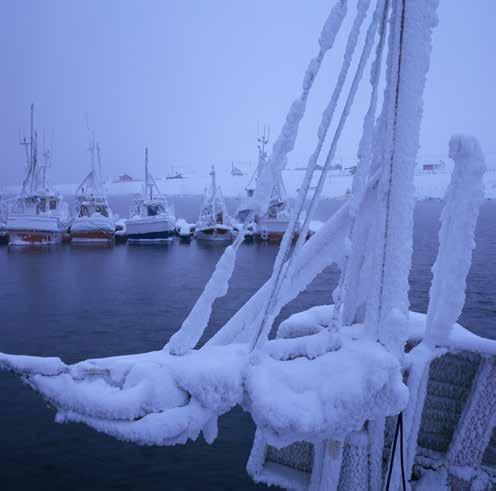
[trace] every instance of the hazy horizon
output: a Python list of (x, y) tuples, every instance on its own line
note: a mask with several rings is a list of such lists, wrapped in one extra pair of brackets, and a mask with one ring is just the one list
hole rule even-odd
[[(34, 102), (40, 142), (44, 139), (53, 152), (52, 183), (78, 183), (88, 170), (88, 124), (101, 144), (105, 177), (126, 172), (137, 178), (142, 174), (144, 146), (149, 146), (151, 169), (159, 176), (167, 175), (172, 165), (187, 172), (207, 173), (212, 163), (221, 169), (230, 168), (231, 162), (256, 161), (257, 125), (271, 125), (271, 145), (279, 131), (291, 101), (298, 95), (306, 64), (316, 52), (318, 35), (334, 0), (308, 3), (281, 0), (241, 2), (223, 0), (197, 1), (129, 1), (23, 0), (5, 2), (0, 35), (4, 74), (0, 82), (4, 114), (0, 129), (2, 156), (0, 187), (20, 183), (24, 172), (24, 150), (19, 144), (19, 132), (29, 133), (29, 105)], [(427, 161), (445, 159), (450, 134), (464, 132), (479, 137), (489, 165), (496, 168), (496, 153), (492, 117), (496, 113), (494, 53), (496, 34), (489, 28), (496, 17), (496, 1), (485, 0), (475, 3), (441, 1), (439, 10), (440, 24), (434, 31), (431, 67), (427, 82), (419, 159)], [(320, 73), (294, 150), (289, 157), (289, 166), (304, 165), (314, 146), (319, 118), (332, 90), (341, 61), (348, 28), (344, 28)], [(367, 72), (351, 119), (338, 150), (338, 158), (354, 160), (369, 89)], [(355, 2), (350, 2), (348, 21), (354, 16)]]

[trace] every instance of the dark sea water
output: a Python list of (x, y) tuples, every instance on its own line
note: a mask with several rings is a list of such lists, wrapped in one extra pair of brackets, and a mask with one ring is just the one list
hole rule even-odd
[[(0, 246), (0, 352), (59, 357), (70, 363), (89, 358), (135, 353), (159, 349), (180, 326), (205, 284), (223, 250), (223, 246), (193, 243), (188, 245), (178, 242), (165, 246), (134, 246), (118, 245), (111, 248), (60, 246), (37, 249), (14, 249)], [(0, 372), (0, 490), (97, 490), (110, 489), (133, 490), (245, 490), (263, 488), (252, 483), (245, 470), (254, 432), (254, 426), (249, 415), (237, 409), (221, 418), (218, 439), (210, 447), (201, 440), (178, 447), (142, 447), (118, 441), (80, 425), (58, 425), (53, 422), (55, 413), (35, 394), (11, 375)], [(496, 339), (496, 202), (486, 202), (482, 208), (477, 231), (477, 247), (468, 281), (467, 300), (461, 320), (471, 331)], [(220, 328), (269, 276), (277, 248), (268, 244), (244, 244), (240, 250), (229, 294), (215, 305), (207, 337)], [(411, 278), (411, 301), (413, 310), (426, 311), (431, 275), (430, 271), (437, 249), (437, 234), (441, 202), (427, 201), (418, 204), (415, 217), (415, 248)], [(312, 283), (309, 289), (285, 309), (280, 318), (314, 305), (328, 303), (337, 279), (337, 271), (330, 267)], [(199, 199), (176, 199), (176, 215), (194, 221), (198, 211)], [(110, 202), (121, 217), (127, 214), (128, 199), (116, 198)], [(323, 219), (336, 209), (337, 203), (328, 201), (321, 204), (318, 218)]]

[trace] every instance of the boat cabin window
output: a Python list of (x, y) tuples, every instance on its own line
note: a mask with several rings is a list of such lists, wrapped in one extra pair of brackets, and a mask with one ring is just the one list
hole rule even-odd
[(56, 200), (52, 199), (51, 201), (50, 199), (49, 205), (49, 209), (52, 210), (56, 210), (57, 204)]
[(96, 206), (95, 208), (95, 212), (100, 214), (105, 217), (108, 217), (108, 213), (107, 208), (106, 206)]
[(80, 216), (82, 217), (89, 216), (89, 212), (87, 207), (85, 206), (81, 206), (80, 209)]
[(164, 207), (160, 205), (148, 205), (147, 208), (147, 212), (149, 217), (153, 217), (159, 215), (161, 215), (164, 211)]
[(46, 212), (46, 200), (45, 198), (41, 198), (39, 202), (39, 204), (38, 208), (39, 212)]
[(217, 213), (216, 218), (216, 223), (221, 224), (223, 224), (223, 216), (222, 212), (218, 212), (220, 213)]

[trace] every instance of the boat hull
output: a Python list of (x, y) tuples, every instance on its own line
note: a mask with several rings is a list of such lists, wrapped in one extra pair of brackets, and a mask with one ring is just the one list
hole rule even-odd
[(113, 232), (95, 230), (93, 231), (81, 231), (75, 233), (71, 231), (71, 242), (76, 244), (87, 243), (111, 243), (113, 240)]
[(110, 243), (113, 241), (115, 229), (115, 225), (113, 221), (106, 217), (93, 217), (76, 218), (71, 226), (70, 231), (71, 242), (76, 244), (87, 243)]
[(64, 232), (62, 231), (50, 231), (28, 230), (11, 230), (8, 235), (9, 239), (9, 245), (16, 246), (31, 245), (52, 245), (61, 243), (63, 238)]
[(215, 242), (228, 242), (233, 240), (233, 232), (231, 229), (222, 227), (207, 227), (209, 228), (197, 229), (195, 233), (195, 238), (198, 240), (210, 241)]
[(162, 231), (160, 232), (148, 232), (142, 233), (128, 234), (128, 243), (152, 243), (169, 242), (173, 240), (175, 236), (175, 231)]
[(158, 218), (132, 219), (126, 221), (126, 231), (129, 243), (152, 243), (169, 242), (173, 240), (176, 234), (175, 225), (172, 221), (167, 218), (163, 218), (157, 217)]
[(14, 216), (9, 217), (5, 231), (9, 238), (9, 245), (19, 246), (26, 245), (49, 245), (61, 243), (65, 234), (65, 227), (57, 217), (34, 215), (36, 216)]
[[(257, 225), (255, 235), (256, 239), (262, 241), (266, 241), (276, 243), (280, 243), (286, 231), (289, 224), (289, 220), (285, 219), (259, 219), (256, 223)], [(295, 240), (298, 236), (298, 231), (296, 231), (294, 235), (293, 240)]]

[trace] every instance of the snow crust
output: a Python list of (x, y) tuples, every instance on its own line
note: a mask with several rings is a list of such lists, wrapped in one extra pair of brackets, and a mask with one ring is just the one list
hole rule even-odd
[(227, 347), (212, 347), (197, 351), (191, 351), (182, 357), (172, 356), (165, 351), (85, 361), (74, 365), (65, 365), (57, 358), (41, 358), (0, 354), (0, 368), (14, 371), (24, 376), (26, 381), (57, 409), (56, 421), (61, 422), (80, 422), (114, 437), (144, 445), (171, 445), (196, 439), (202, 431), (209, 442), (216, 437), (216, 418), (241, 402), (243, 394), (242, 383), (242, 368), (246, 363), (246, 350), (243, 346), (232, 345)]
[(89, 232), (101, 230), (107, 232), (113, 232), (115, 229), (115, 221), (113, 217), (106, 217), (98, 213), (94, 213), (89, 217), (77, 217), (72, 221), (71, 226), (71, 232)]
[[(280, 361), (265, 353), (248, 367), (246, 381), (250, 413), (268, 443), (278, 448), (303, 440), (307, 441), (343, 438), (352, 431), (360, 430), (366, 420), (380, 416), (396, 414), (404, 408), (408, 399), (408, 392), (402, 381), (400, 363), (377, 343), (366, 340), (351, 340), (343, 337), (342, 346), (339, 350), (326, 353), (314, 359), (303, 356), (287, 361)], [(274, 341), (268, 341), (265, 346), (270, 346)]]

